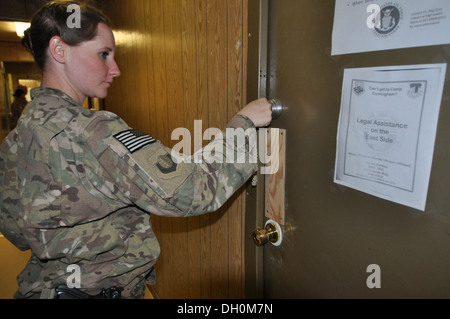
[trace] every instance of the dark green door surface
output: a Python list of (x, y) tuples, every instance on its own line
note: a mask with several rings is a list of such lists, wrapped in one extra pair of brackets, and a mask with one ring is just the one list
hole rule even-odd
[[(280, 99), (288, 108), (272, 126), (287, 129), (286, 192), (286, 222), (283, 243), (278, 247), (268, 244), (261, 248), (263, 252), (263, 296), (267, 298), (450, 298), (450, 84), (446, 82), (442, 101), (426, 208), (425, 212), (420, 211), (335, 184), (333, 180), (336, 150), (336, 137), (340, 108), (343, 73), (346, 68), (438, 63), (447, 63), (450, 59), (450, 46), (446, 45), (331, 56), (331, 42), (335, 0), (304, 1), (300, 0), (270, 0), (269, 4), (268, 35), (267, 97)], [(378, 265), (380, 288), (370, 288), (367, 281), (373, 270), (368, 266)]]

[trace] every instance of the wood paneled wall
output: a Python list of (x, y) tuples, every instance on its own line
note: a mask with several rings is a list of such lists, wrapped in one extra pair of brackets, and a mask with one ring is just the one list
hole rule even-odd
[[(189, 129), (194, 137), (194, 120), (202, 120), (203, 131), (211, 127), (221, 128), (245, 105), (246, 92), (247, 0), (103, 0), (98, 3), (112, 20), (117, 43), (116, 59), (122, 72), (121, 78), (116, 79), (105, 102), (106, 109), (120, 115), (128, 124), (153, 136), (172, 148), (178, 141), (170, 140), (173, 129), (181, 127)], [(152, 220), (162, 251), (156, 266), (157, 284), (152, 291), (158, 298), (241, 298), (245, 295), (243, 262), (244, 196), (242, 190), (232, 198), (221, 211), (202, 216), (186, 218), (167, 218), (152, 216)]]

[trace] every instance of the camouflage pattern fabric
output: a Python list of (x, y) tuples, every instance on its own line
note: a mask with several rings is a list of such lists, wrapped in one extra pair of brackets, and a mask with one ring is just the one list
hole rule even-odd
[[(69, 265), (77, 265), (81, 271), (80, 289), (95, 295), (103, 288), (114, 286), (124, 287), (123, 298), (143, 298), (146, 284), (153, 278), (153, 267), (161, 251), (151, 225), (150, 214), (165, 216), (189, 216), (203, 214), (217, 210), (256, 171), (257, 163), (200, 163), (174, 162), (170, 156), (171, 150), (149, 136), (131, 129), (121, 118), (109, 112), (87, 110), (62, 92), (54, 89), (36, 88), (31, 91), (33, 99), (26, 107), (16, 129), (7, 136), (0, 149), (0, 232), (21, 250), (31, 249), (32, 257), (24, 270), (18, 277), (19, 288), (15, 298), (52, 298), (57, 285), (66, 283), (71, 274)], [(238, 115), (233, 118), (228, 127), (247, 129), (254, 126), (248, 118)], [(239, 154), (244, 150), (234, 148), (225, 131), (213, 141)], [(217, 152), (214, 156), (226, 156)], [(133, 143), (125, 138), (126, 133)]]

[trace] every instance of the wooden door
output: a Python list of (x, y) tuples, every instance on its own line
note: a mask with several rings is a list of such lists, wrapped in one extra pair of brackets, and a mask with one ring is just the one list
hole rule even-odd
[[(114, 83), (105, 102), (106, 109), (116, 113), (126, 120), (128, 124), (155, 137), (171, 148), (180, 141), (171, 139), (171, 132), (177, 128), (187, 128), (194, 137), (194, 121), (201, 121), (203, 131), (210, 127), (224, 128), (227, 123), (245, 104), (246, 98), (247, 0), (139, 0), (134, 1), (106, 0), (98, 1), (112, 20), (117, 43), (116, 59), (123, 74)], [(152, 216), (152, 223), (161, 246), (161, 255), (156, 265), (157, 283), (152, 292), (156, 298), (242, 298), (244, 293), (243, 240), (244, 196), (241, 190), (218, 212), (198, 217), (180, 218), (167, 218)], [(191, 154), (195, 151), (192, 144)]]

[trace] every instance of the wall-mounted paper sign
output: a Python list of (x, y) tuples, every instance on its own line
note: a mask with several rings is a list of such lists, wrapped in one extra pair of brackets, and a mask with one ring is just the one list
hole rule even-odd
[(334, 23), (332, 39), (332, 55), (413, 47), (446, 44), (450, 43), (450, 0), (397, 0), (393, 1), (383, 0), (336, 0)]
[(433, 156), (437, 125), (446, 71), (446, 64), (405, 66), (347, 69), (344, 73), (340, 119), (338, 127), (336, 163), (334, 181), (339, 184), (359, 190), (378, 197), (425, 211), (425, 206)]

